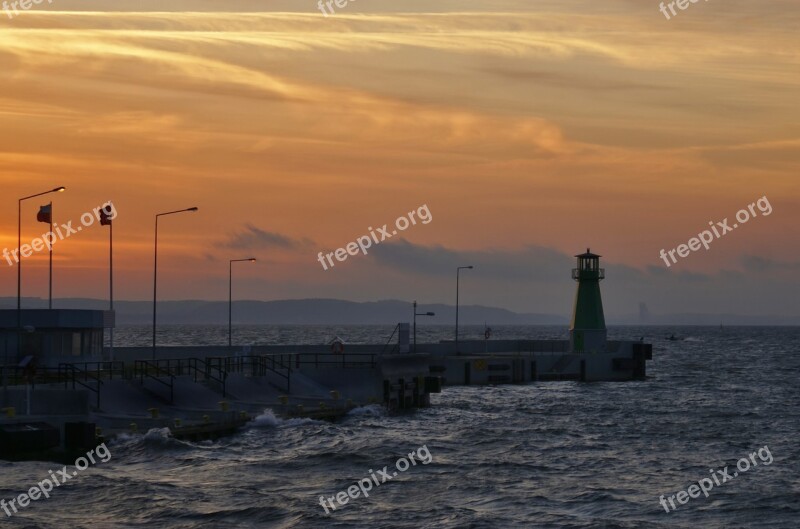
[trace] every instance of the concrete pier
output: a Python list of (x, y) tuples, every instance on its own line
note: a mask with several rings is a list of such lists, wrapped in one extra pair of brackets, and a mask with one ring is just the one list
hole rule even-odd
[[(314, 346), (233, 348), (223, 347), (166, 347), (157, 349), (157, 360), (152, 360), (151, 348), (116, 348), (114, 361), (40, 364), (34, 371), (7, 370), (12, 383), (0, 401), (5, 412), (0, 418), (0, 425), (50, 424), (61, 432), (60, 442), (31, 456), (50, 457), (65, 450), (65, 431), (69, 423), (90, 423), (97, 428), (99, 436), (106, 438), (125, 433), (144, 433), (154, 428), (169, 428), (174, 437), (189, 439), (201, 439), (230, 434), (267, 409), (280, 417), (307, 417), (319, 419), (336, 419), (358, 406), (381, 404), (391, 408), (403, 409), (429, 406), (431, 389), (438, 391), (438, 384), (425, 383), (429, 373), (428, 355), (398, 354), (381, 350), (381, 346), (349, 346), (346, 352), (335, 352), (327, 345)], [(13, 427), (6, 436), (19, 435)], [(0, 458), (9, 458), (12, 454), (0, 454)]]
[(608, 341), (599, 352), (573, 352), (569, 340), (487, 340), (483, 341), (460, 341), (458, 354), (452, 341), (430, 344), (417, 344), (416, 353), (409, 353), (408, 343), (398, 343), (389, 348), (384, 344), (348, 345), (347, 351), (335, 352), (328, 346), (264, 346), (244, 348), (212, 347), (159, 347), (155, 361), (150, 348), (116, 348), (114, 362), (90, 362), (40, 366), (35, 374), (17, 375), (4, 397), (1, 424), (47, 423), (61, 430), (61, 443), (47, 452), (50, 456), (66, 449), (64, 432), (67, 424), (85, 422), (96, 426), (101, 439), (125, 433), (145, 433), (152, 428), (169, 428), (175, 437), (195, 440), (230, 434), (269, 408), (278, 417), (307, 417), (335, 420), (359, 405), (380, 404), (392, 409), (411, 409), (430, 405), (430, 394), (441, 391), (441, 386), (519, 384), (551, 380), (614, 381), (645, 379), (646, 361), (652, 358), (652, 345), (635, 342)]

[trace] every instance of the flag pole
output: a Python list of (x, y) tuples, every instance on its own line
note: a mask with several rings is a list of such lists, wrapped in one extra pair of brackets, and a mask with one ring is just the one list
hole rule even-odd
[[(53, 272), (53, 246), (51, 242), (49, 252), (49, 309), (52, 310), (52, 294)], [(50, 233), (53, 234), (53, 203), (51, 200), (50, 205)]]
[[(113, 313), (114, 309), (113, 279), (113, 221), (109, 225), (109, 231), (110, 235), (109, 240), (109, 277), (110, 309)], [(114, 326), (112, 326), (110, 330), (110, 361), (114, 362)]]
[[(105, 208), (99, 209), (99, 219), (102, 226), (109, 226), (109, 310), (112, 314), (114, 310), (113, 276), (113, 219), (111, 218), (109, 213), (106, 213)], [(114, 326), (113, 324), (110, 326), (109, 339), (110, 337), (109, 358), (110, 363), (114, 361)], [(113, 205), (109, 202), (108, 204), (113, 208)]]

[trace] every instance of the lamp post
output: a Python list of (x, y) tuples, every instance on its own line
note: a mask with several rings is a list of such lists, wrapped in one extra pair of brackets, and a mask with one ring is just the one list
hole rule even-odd
[[(26, 387), (26, 415), (31, 416), (31, 393), (34, 382), (35, 370), (37, 360), (36, 360), (35, 356), (26, 356), (21, 365), (28, 370), (28, 366), (32, 366), (26, 378), (28, 379)], [(27, 333), (32, 334), (36, 331), (35, 327), (26, 325), (24, 329)]]
[(458, 354), (458, 342), (459, 336), (458, 332), (459, 318), (459, 281), (460, 271), (463, 269), (471, 269), (475, 268), (471, 265), (469, 266), (465, 266), (457, 267), (457, 278), (456, 301), (456, 316), (455, 339), (455, 350)]
[(417, 302), (416, 299), (413, 303), (414, 313), (413, 323), (414, 345), (414, 352), (415, 354), (417, 351), (416, 343), (417, 345), (416, 334), (416, 316), (435, 316), (435, 313), (433, 312), (417, 313)]
[(3, 407), (8, 407), (8, 376), (9, 362), (8, 341), (8, 337), (4, 332), (4, 348), (5, 356), (3, 368)]
[(169, 215), (185, 212), (194, 212), (198, 211), (197, 206), (185, 209), (172, 211), (156, 214), (155, 219), (154, 253), (154, 263), (153, 314), (152, 345), (152, 357), (154, 361), (156, 358), (156, 333), (157, 311), (157, 307), (156, 303), (157, 299), (157, 253), (158, 231), (158, 221), (159, 217)]
[[(104, 207), (100, 211), (100, 224), (109, 227), (109, 301), (110, 299), (109, 311), (114, 313), (113, 272), (113, 220)], [(114, 360), (114, 328), (113, 325), (110, 329), (110, 338), (109, 359), (112, 363)], [(113, 204), (108, 203), (113, 209)]]
[(22, 202), (29, 199), (52, 193), (62, 192), (66, 189), (63, 185), (53, 189), (21, 198), (18, 201), (18, 234), (17, 257), (17, 344), (17, 349), (18, 357), (21, 350), (21, 331), (22, 327), (21, 318), (21, 265), (22, 261), (21, 250), (21, 212)]
[(229, 319), (228, 334), (229, 348), (232, 347), (232, 267), (233, 263), (238, 262), (257, 262), (256, 258), (248, 258), (244, 259), (235, 259), (229, 260)]

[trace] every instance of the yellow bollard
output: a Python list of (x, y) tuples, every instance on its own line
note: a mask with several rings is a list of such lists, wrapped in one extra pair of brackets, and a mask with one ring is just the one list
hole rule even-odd
[(102, 437), (102, 430), (100, 427), (96, 427), (95, 432), (95, 437), (98, 438)]
[(353, 400), (351, 399), (347, 399), (346, 404), (348, 408), (353, 408), (354, 406)]
[(279, 396), (279, 400), (283, 406), (288, 404), (289, 397), (284, 395), (280, 395), (282, 396)]
[(138, 425), (135, 423), (131, 423), (130, 426), (129, 426), (132, 433), (137, 433), (138, 431)]
[(174, 425), (176, 428), (180, 428), (182, 426), (182, 422), (181, 419), (177, 418), (175, 419), (174, 420)]
[(149, 408), (148, 410), (151, 414), (151, 418), (154, 419), (158, 419), (159, 417), (159, 410), (156, 408)]
[(229, 402), (225, 401), (220, 401), (219, 404), (221, 408), (222, 411), (225, 412), (229, 411)]
[(247, 412), (243, 411), (240, 411), (239, 413), (240, 419), (244, 420), (248, 419), (248, 415)]
[(207, 415), (203, 415), (203, 419), (206, 424), (210, 422), (210, 418), (209, 415), (205, 414)]
[(336, 390), (331, 390), (330, 393), (332, 399), (334, 400), (338, 400), (340, 397), (340, 392)]
[(14, 407), (9, 407), (5, 408), (2, 409), (5, 413), (7, 418), (14, 418), (16, 414), (16, 411)]

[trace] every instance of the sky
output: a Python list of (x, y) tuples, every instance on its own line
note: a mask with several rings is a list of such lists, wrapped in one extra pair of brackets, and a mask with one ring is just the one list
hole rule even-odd
[[(29, 243), (48, 229), (36, 220), (37, 208), (53, 199), (55, 222), (79, 224), (81, 215), (111, 199), (119, 216), (114, 220), (115, 297), (142, 301), (152, 297), (154, 214), (196, 206), (200, 211), (163, 217), (159, 225), (159, 299), (228, 299), (228, 259), (256, 257), (259, 262), (234, 265), (234, 296), (239, 299), (338, 298), (359, 301), (394, 299), (455, 303), (455, 267), (475, 265), (462, 275), (460, 303), (496, 306), (522, 312), (569, 314), (574, 297), (573, 256), (589, 248), (601, 255), (607, 278), (602, 286), (607, 315), (635, 313), (643, 301), (652, 313), (698, 312), (800, 317), (800, 186), (800, 109), (797, 104), (800, 85), (800, 5), (794, 0), (699, 2), (667, 20), (655, 0), (474, 0), (444, 1), (357, 0), (325, 17), (314, 1), (88, 1), (52, 0), (10, 17), (0, 11), (0, 248), (16, 249), (17, 199), (62, 185), (66, 192), (23, 202), (22, 243)], [(108, 228), (94, 224), (54, 246), (54, 297), (107, 297)], [(431, 217), (326, 270), (317, 259), (424, 205)], [(675, 249), (723, 218), (734, 224), (736, 212), (760, 200), (769, 206), (732, 231), (667, 266), (659, 251)], [(48, 255), (44, 251), (23, 260), (23, 296), (47, 297)], [(16, 267), (0, 259), (0, 296), (16, 295)]]

